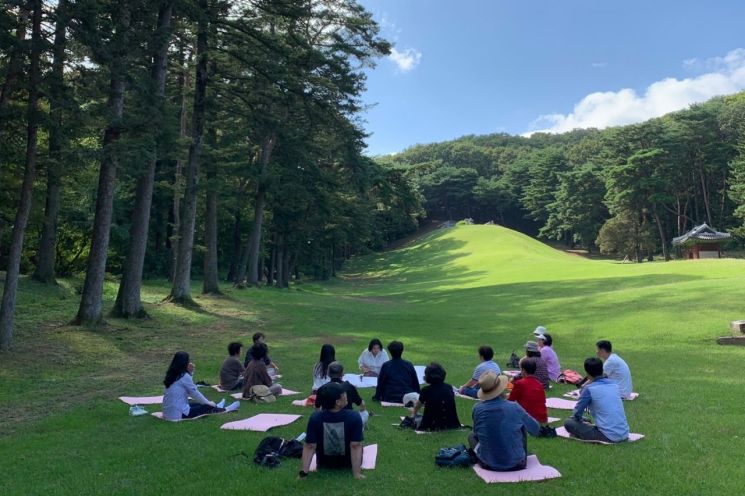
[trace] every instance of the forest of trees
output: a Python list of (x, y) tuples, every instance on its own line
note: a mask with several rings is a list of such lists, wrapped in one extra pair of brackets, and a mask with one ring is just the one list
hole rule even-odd
[[(0, 267), (6, 268), (0, 319), (0, 349), (10, 349), (19, 275), (26, 272), (41, 283), (54, 284), (57, 277), (81, 276), (80, 305), (73, 324), (96, 325), (109, 313), (123, 318), (146, 317), (140, 297), (143, 277), (168, 277), (172, 282), (170, 301), (191, 304), (191, 279), (202, 278), (204, 294), (219, 294), (221, 284), (287, 286), (294, 277), (328, 278), (352, 254), (381, 247), (416, 229), (422, 212), (419, 195), (401, 171), (385, 167), (362, 154), (365, 136), (359, 118), (366, 71), (391, 50), (370, 13), (353, 0), (18, 0), (2, 2), (0, 19)], [(103, 285), (108, 276), (120, 281), (114, 308), (103, 308)]]
[(720, 230), (726, 230), (742, 238), (745, 232), (745, 93), (710, 100), (684, 110), (638, 124), (601, 130), (589, 129), (560, 134), (537, 133), (527, 137), (504, 135), (468, 136), (449, 142), (414, 146), (399, 154), (377, 159), (380, 164), (403, 173), (421, 194), (428, 217), (455, 220), (472, 217), (476, 222), (492, 221), (535, 236), (560, 241), (571, 247), (575, 246), (626, 256), (639, 262), (657, 254), (667, 259), (672, 258), (671, 239), (704, 222)]

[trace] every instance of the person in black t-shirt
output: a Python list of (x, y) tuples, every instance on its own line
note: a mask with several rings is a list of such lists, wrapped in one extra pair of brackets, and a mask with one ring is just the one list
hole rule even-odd
[(433, 362), (426, 367), (424, 377), (428, 385), (423, 388), (415, 405), (412, 416), (417, 420), (417, 413), (424, 406), (424, 412), (417, 426), (417, 430), (440, 430), (461, 428), (461, 424), (457, 414), (453, 388), (450, 384), (445, 383), (446, 371), (440, 364)]
[(344, 370), (343, 365), (339, 362), (332, 362), (328, 368), (328, 375), (331, 381), (317, 390), (315, 405), (317, 409), (320, 409), (324, 403), (325, 388), (329, 384), (333, 383), (340, 384), (345, 390), (347, 397), (347, 402), (346, 409), (353, 410), (352, 405), (356, 405), (364, 425), (366, 425), (369, 418), (369, 413), (366, 409), (366, 406), (356, 387), (347, 381), (343, 381)]
[(353, 476), (357, 479), (365, 478), (361, 473), (362, 456), (363, 426), (361, 416), (355, 412), (345, 408), (347, 401), (345, 389), (340, 383), (328, 383), (323, 398), (322, 410), (314, 413), (309, 419), (306, 431), (306, 437), (302, 455), (301, 469), (299, 473), (300, 478), (307, 477), (313, 456), (315, 453), (318, 469), (352, 468)]

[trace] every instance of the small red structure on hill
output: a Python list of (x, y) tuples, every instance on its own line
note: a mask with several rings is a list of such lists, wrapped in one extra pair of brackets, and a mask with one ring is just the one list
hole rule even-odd
[(711, 258), (721, 258), (721, 243), (731, 238), (730, 233), (719, 232), (710, 227), (705, 223), (692, 229), (688, 232), (681, 236), (672, 239), (673, 245), (680, 246), (683, 250), (684, 258), (688, 259)]

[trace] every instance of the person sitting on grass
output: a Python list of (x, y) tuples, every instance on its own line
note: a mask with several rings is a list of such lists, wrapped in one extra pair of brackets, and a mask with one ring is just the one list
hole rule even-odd
[(381, 342), (378, 338), (374, 338), (370, 342), (367, 348), (363, 350), (358, 360), (359, 368), (365, 377), (379, 377), (381, 366), (390, 359), (388, 355)]
[(328, 374), (330, 382), (319, 388), (316, 395), (315, 404), (316, 408), (320, 409), (324, 403), (324, 397), (326, 388), (331, 384), (339, 384), (345, 389), (347, 401), (346, 409), (352, 410), (354, 405), (358, 405), (358, 410), (364, 425), (366, 425), (369, 418), (369, 413), (366, 409), (366, 405), (360, 396), (356, 387), (347, 381), (343, 381), (344, 369), (342, 363), (334, 361), (328, 366)]
[(622, 399), (628, 399), (633, 391), (632, 379), (629, 367), (623, 359), (616, 354), (612, 352), (612, 345), (610, 341), (604, 340), (596, 342), (597, 352), (597, 356), (604, 361), (603, 366), (604, 375), (610, 380), (618, 385)]
[(267, 386), (272, 394), (276, 396), (280, 395), (282, 391), (282, 385), (278, 383), (274, 383), (267, 370), (264, 359), (268, 353), (267, 345), (263, 343), (258, 343), (253, 345), (251, 350), (252, 358), (244, 372), (243, 398), (250, 398), (251, 387), (259, 385)]
[(482, 400), (474, 406), (472, 414), (473, 430), (468, 439), (470, 448), (483, 468), (495, 471), (512, 471), (525, 469), (527, 461), (527, 433), (536, 436), (540, 431), (540, 424), (517, 403), (505, 400), (503, 394), (509, 384), (509, 377), (502, 375), (498, 375), (492, 371), (486, 371), (479, 380), (478, 398)]
[(361, 469), (363, 452), (363, 423), (359, 414), (346, 408), (347, 402), (346, 390), (342, 384), (336, 383), (329, 383), (324, 386), (322, 409), (312, 414), (307, 425), (305, 442), (302, 454), (301, 469), (299, 473), (299, 478), (303, 479), (307, 477), (310, 470), (311, 463), (314, 453), (316, 456), (316, 463), (318, 470), (351, 468), (354, 478), (362, 479)]
[(491, 371), (498, 375), (501, 371), (497, 363), (493, 361), (494, 352), (492, 348), (488, 346), (481, 346), (478, 351), (480, 362), (476, 367), (470, 380), (459, 388), (459, 393), (473, 398), (477, 397), (479, 379), (486, 371)]
[[(431, 431), (461, 428), (461, 423), (458, 417), (454, 396), (453, 387), (449, 384), (445, 383), (446, 371), (440, 364), (432, 362), (425, 368), (424, 379), (428, 385), (422, 388), (418, 401), (416, 401), (412, 414), (417, 430)], [(418, 416), (420, 408), (424, 408), (424, 415)]]
[(553, 341), (552, 337), (549, 333), (544, 333), (536, 336), (540, 350), (541, 356), (545, 362), (547, 367), (550, 380), (556, 382), (561, 374), (561, 368), (558, 356), (552, 347)]
[(313, 371), (313, 381), (312, 394), (317, 394), (317, 390), (322, 386), (330, 381), (328, 374), (328, 368), (331, 363), (335, 361), (335, 349), (333, 345), (329, 344), (324, 344), (321, 349), (319, 360), (314, 366)]
[[(278, 374), (279, 368), (276, 363), (273, 362), (271, 358), (267, 355), (263, 360), (266, 366), (268, 371), (272, 376)], [(252, 337), (253, 344), (261, 343), (266, 344), (266, 338), (264, 332), (255, 332)], [(244, 360), (244, 368), (248, 366), (248, 364), (252, 358), (252, 346), (249, 346)]]
[(239, 342), (231, 342), (228, 346), (228, 352), (229, 356), (224, 360), (219, 373), (220, 381), (220, 387), (224, 390), (237, 390), (242, 388), (243, 384), (243, 376), (245, 369), (240, 360), (242, 344)]
[[(579, 399), (570, 418), (565, 421), (564, 426), (571, 435), (583, 440), (615, 443), (627, 440), (629, 433), (629, 429), (617, 383), (603, 376), (603, 362), (598, 358), (592, 357), (585, 359), (584, 368), (587, 374), (587, 381), (581, 390)], [(583, 413), (587, 408), (595, 421), (595, 425), (583, 419)]]
[(536, 369), (536, 358), (523, 358), (520, 362), (521, 378), (513, 380), (513, 386), (508, 399), (516, 402), (521, 406), (537, 421), (542, 424), (547, 424), (548, 420), (548, 413), (546, 405), (546, 396), (542, 385), (535, 375)]
[[(541, 354), (537, 343), (533, 341), (527, 341), (525, 347), (526, 353), (525, 358), (531, 358), (536, 364), (536, 371), (534, 375), (540, 382), (544, 390), (548, 390), (550, 387), (550, 380), (547, 367), (545, 361), (541, 358)], [(521, 374), (516, 375), (512, 381), (522, 378)]]
[[(206, 414), (238, 410), (239, 402), (234, 402), (226, 408), (219, 407), (213, 402), (200, 393), (193, 381), (194, 364), (190, 362), (188, 353), (180, 351), (175, 354), (167, 371), (164, 380), (165, 391), (163, 397), (163, 417), (168, 420), (176, 421), (178, 420), (197, 417)], [(195, 401), (190, 403), (189, 398)]]
[(383, 364), (377, 383), (376, 391), (373, 400), (395, 403), (402, 403), (404, 395), (408, 393), (420, 393), (420, 387), (417, 373), (412, 363), (401, 358), (405, 347), (401, 341), (393, 341), (389, 344), (388, 349), (392, 358)]

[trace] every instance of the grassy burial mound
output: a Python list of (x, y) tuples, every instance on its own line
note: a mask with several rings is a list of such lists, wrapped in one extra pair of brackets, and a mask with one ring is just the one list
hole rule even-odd
[[(172, 494), (181, 492), (222, 493), (399, 494), (421, 491), (431, 494), (509, 490), (511, 494), (585, 494), (589, 492), (663, 494), (735, 494), (742, 491), (740, 455), (745, 437), (745, 416), (739, 394), (745, 387), (741, 364), (745, 361), (745, 348), (716, 346), (714, 339), (745, 312), (744, 261), (726, 259), (635, 264), (590, 260), (560, 252), (518, 233), (495, 226), (463, 226), (431, 233), (397, 250), (353, 259), (338, 280), (324, 284), (302, 284), (290, 290), (233, 290), (222, 298), (198, 297), (199, 311), (160, 303), (170, 288), (166, 281), (151, 282), (144, 287), (147, 312), (155, 318), (141, 323), (110, 319), (104, 329), (91, 330), (64, 326), (76, 309), (75, 281), (67, 281), (53, 290), (24, 280), (21, 285), (16, 351), (0, 360), (0, 458), (6, 462), (6, 474), (0, 481), (0, 494)], [(405, 412), (374, 405), (369, 388), (360, 391), (374, 413), (364, 442), (379, 444), (377, 468), (363, 481), (353, 481), (349, 474), (314, 474), (306, 481), (295, 481), (300, 462), (287, 461), (275, 470), (257, 468), (238, 452), (251, 454), (265, 433), (222, 431), (220, 424), (267, 412), (303, 414), (301, 421), (270, 431), (271, 435), (294, 437), (303, 430), (309, 411), (289, 404), (295, 397), (281, 398), (272, 405), (243, 404), (236, 415), (172, 424), (145, 417), (129, 417), (119, 395), (161, 395), (163, 374), (174, 351), (187, 350), (196, 364), (195, 379), (214, 383), (228, 342), (238, 338), (246, 344), (255, 330), (266, 331), (272, 357), (280, 364), (284, 387), (309, 393), (312, 369), (322, 343), (331, 342), (348, 371), (355, 371), (357, 357), (370, 338), (402, 339), (406, 346), (404, 357), (420, 365), (436, 359), (447, 369), (447, 382), (458, 386), (467, 380), (476, 363), (478, 345), (492, 345), (502, 366), (513, 349), (519, 351), (537, 324), (548, 326), (563, 368), (581, 369), (582, 360), (594, 353), (597, 339), (609, 339), (631, 368), (639, 399), (625, 405), (632, 431), (646, 434), (644, 441), (616, 446), (595, 446), (558, 439), (529, 439), (529, 450), (562, 473), (562, 478), (546, 482), (488, 487), (469, 470), (438, 470), (432, 461), (438, 448), (465, 442), (463, 431), (419, 436), (390, 426)], [(471, 401), (458, 399), (460, 421), (470, 425)], [(116, 284), (105, 287), (108, 308), (116, 293)], [(557, 385), (549, 395), (560, 396), (571, 388)], [(549, 415), (565, 418), (569, 412), (553, 409)], [(226, 397), (209, 389), (211, 399)]]

